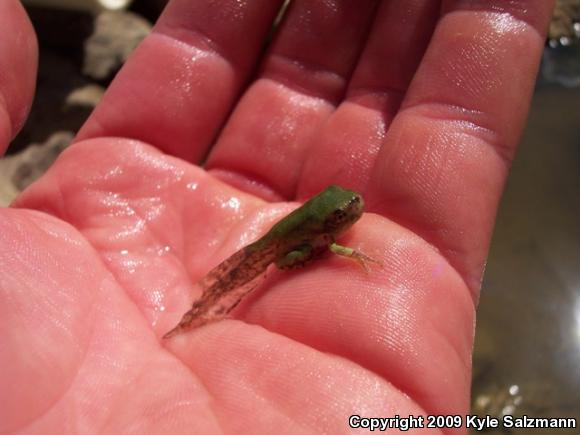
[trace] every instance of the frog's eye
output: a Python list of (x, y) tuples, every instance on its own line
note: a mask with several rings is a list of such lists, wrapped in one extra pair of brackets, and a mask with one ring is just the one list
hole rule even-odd
[(342, 209), (337, 209), (333, 212), (333, 216), (334, 220), (338, 221), (342, 221), (343, 220), (347, 217), (347, 213)]
[(348, 217), (346, 212), (342, 209), (335, 209), (327, 218), (325, 224), (328, 229), (334, 229), (339, 227), (346, 221)]

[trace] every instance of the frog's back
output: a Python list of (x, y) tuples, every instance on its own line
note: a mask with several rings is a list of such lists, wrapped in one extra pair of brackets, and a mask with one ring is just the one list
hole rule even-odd
[(294, 243), (302, 239), (308, 240), (317, 235), (327, 232), (326, 223), (328, 218), (340, 208), (342, 204), (348, 203), (352, 198), (359, 195), (354, 192), (335, 185), (331, 185), (275, 224), (267, 234), (262, 238), (269, 243), (288, 241)]

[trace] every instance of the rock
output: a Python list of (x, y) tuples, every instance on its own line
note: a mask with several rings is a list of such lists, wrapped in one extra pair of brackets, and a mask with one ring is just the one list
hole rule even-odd
[(104, 80), (111, 77), (118, 70), (138, 44), (149, 34), (152, 26), (148, 21), (136, 14), (129, 12), (121, 11), (117, 12), (103, 12), (97, 16), (93, 33), (85, 42), (85, 55), (83, 63), (83, 74), (98, 80)]
[(580, 37), (580, 26), (578, 25), (580, 22), (580, 0), (557, 0), (548, 33), (548, 37), (552, 46), (556, 44), (568, 45)]
[(578, 416), (578, 410), (559, 394), (558, 385), (546, 380), (534, 379), (521, 382), (503, 385), (495, 383), (486, 386), (484, 390), (474, 393), (471, 412), (483, 417), (487, 415), (501, 420), (505, 415), (511, 415), (518, 417), (525, 415), (533, 417), (554, 417), (565, 416), (573, 418)]
[(73, 90), (66, 98), (65, 103), (65, 109), (71, 109), (76, 107), (93, 109), (98, 103), (104, 94), (105, 88), (99, 85), (93, 84), (88, 84)]
[(519, 385), (514, 384), (509, 386), (501, 387), (494, 385), (489, 386), (486, 391), (479, 394), (474, 398), (472, 405), (472, 413), (482, 416), (489, 415), (494, 418), (501, 419), (507, 415), (517, 415), (523, 400)]
[(91, 12), (99, 12), (105, 10), (118, 10), (127, 8), (133, 0), (23, 0), (23, 4), (37, 6), (46, 8), (66, 10), (76, 10)]
[(74, 135), (71, 131), (60, 131), (53, 134), (43, 144), (32, 144), (23, 151), (6, 157), (0, 161), (0, 206), (6, 206), (25, 188), (40, 177), (50, 166), (58, 156), (71, 142)]

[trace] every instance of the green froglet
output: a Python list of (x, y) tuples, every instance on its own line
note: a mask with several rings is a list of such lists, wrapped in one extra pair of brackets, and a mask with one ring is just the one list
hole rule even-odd
[(280, 269), (289, 269), (301, 267), (322, 253), (328, 250), (336, 254), (354, 259), (368, 271), (367, 262), (378, 262), (356, 250), (336, 244), (335, 239), (353, 225), (363, 214), (364, 203), (360, 194), (335, 185), (331, 185), (275, 224), (266, 234), (256, 241), (239, 250), (209, 272), (200, 282), (203, 292), (200, 298), (194, 302), (192, 308), (186, 312), (177, 326), (163, 336), (167, 338), (176, 334), (224, 317), (238, 304), (245, 295), (255, 288), (254, 282), (273, 263)]

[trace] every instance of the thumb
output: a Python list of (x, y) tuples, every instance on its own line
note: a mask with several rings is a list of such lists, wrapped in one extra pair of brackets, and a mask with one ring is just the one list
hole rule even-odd
[(22, 126), (28, 114), (34, 93), (38, 54), (36, 37), (33, 28), (23, 7), (18, 0), (2, 0), (0, 4), (0, 29), (2, 29), (2, 36), (0, 40), (0, 156), (4, 153), (9, 143), (15, 136)]

